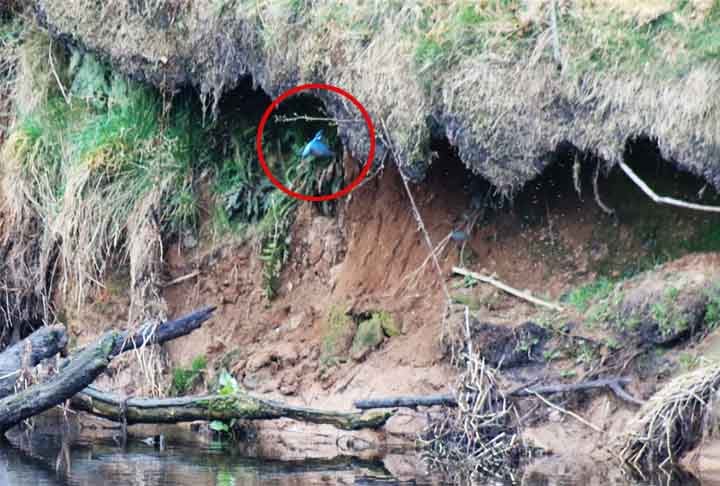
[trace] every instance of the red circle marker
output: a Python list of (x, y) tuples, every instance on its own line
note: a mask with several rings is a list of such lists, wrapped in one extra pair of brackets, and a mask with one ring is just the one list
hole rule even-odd
[[(360, 184), (367, 175), (371, 167), (375, 152), (375, 130), (371, 119), (367, 111), (361, 103), (349, 93), (342, 89), (332, 85), (317, 83), (298, 85), (286, 91), (276, 98), (266, 110), (260, 121), (256, 137), (256, 148), (260, 164), (271, 182), (284, 193), (292, 197), (302, 200), (315, 202), (331, 200), (347, 195)], [(273, 175), (266, 162), (262, 148), (262, 141), (264, 128), (270, 116), (280, 103), (289, 97), (302, 91), (311, 89), (323, 89), (331, 91), (347, 98), (361, 113), (367, 126), (370, 139), (370, 147), (367, 160), (358, 176), (348, 185), (342, 189), (332, 194), (317, 196), (312, 196), (296, 192), (286, 187)]]

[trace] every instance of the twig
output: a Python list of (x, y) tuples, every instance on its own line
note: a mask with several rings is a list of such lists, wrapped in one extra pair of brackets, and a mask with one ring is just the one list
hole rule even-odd
[(307, 121), (318, 121), (329, 122), (336, 125), (342, 123), (365, 123), (364, 119), (338, 119), (330, 117), (315, 117), (303, 115), (299, 115), (295, 113), (291, 116), (277, 115), (274, 117), (275, 121), (284, 123), (296, 121), (300, 120)]
[(193, 272), (191, 272), (191, 273), (174, 279), (168, 282), (161, 284), (160, 287), (166, 288), (183, 282), (193, 278), (199, 275), (201, 271), (197, 270)]
[(58, 85), (62, 95), (66, 103), (70, 105), (70, 99), (57, 73), (54, 65), (53, 56), (53, 44), (52, 39), (50, 41), (48, 54), (51, 71)]
[[(393, 146), (388, 137), (385, 142), (389, 150), (392, 154), (402, 180), (406, 192), (410, 201), (413, 213), (419, 228), (423, 234), (424, 238), (432, 256), (432, 259), (437, 270), (443, 290), (445, 294), (447, 302), (451, 302), (451, 296), (444, 279), (442, 269), (438, 260), (432, 241), (421, 216), (419, 210), (413, 197), (406, 177), (400, 168), (401, 164)], [(384, 119), (381, 119), (381, 123), (386, 134), (389, 133), (385, 125)]]
[(548, 302), (532, 296), (529, 292), (520, 291), (501, 282), (492, 277), (484, 275), (458, 267), (453, 267), (452, 271), (457, 274), (471, 277), (477, 280), (494, 286), (510, 294), (539, 306), (541, 306), (560, 312), (565, 311), (562, 307), (556, 303)]
[(709, 212), (720, 212), (720, 206), (713, 206), (691, 203), (673, 198), (658, 195), (626, 164), (620, 160), (618, 163), (627, 176), (649, 197), (656, 203), (663, 204), (690, 209)]
[(552, 408), (570, 416), (574, 418), (580, 422), (596, 431), (602, 433), (603, 429), (588, 421), (579, 415), (573, 412), (563, 408), (551, 402), (538, 393), (531, 390), (527, 390), (533, 394), (543, 402)]

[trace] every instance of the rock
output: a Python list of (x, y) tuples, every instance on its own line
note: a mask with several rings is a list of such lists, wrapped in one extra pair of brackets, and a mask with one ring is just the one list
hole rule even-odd
[(272, 380), (273, 376), (273, 372), (268, 368), (264, 368), (256, 372), (247, 372), (244, 377), (242, 382), (243, 386), (249, 390), (266, 389)]
[(282, 367), (287, 367), (292, 366), (298, 361), (299, 355), (297, 347), (294, 343), (288, 342), (283, 342), (276, 347), (271, 353), (273, 359), (279, 360)]
[(254, 372), (270, 364), (273, 359), (273, 351), (269, 350), (265, 350), (255, 354), (247, 361), (246, 368), (249, 372)]
[(360, 324), (354, 338), (350, 352), (351, 358), (357, 361), (361, 361), (375, 348), (381, 344), (384, 339), (383, 330), (380, 319), (368, 319)]
[(301, 313), (292, 316), (287, 320), (285, 324), (285, 328), (289, 331), (293, 331), (299, 328), (305, 319), (305, 313)]
[(345, 357), (353, 342), (356, 332), (356, 324), (341, 308), (333, 307), (325, 321), (323, 328), (323, 334), (322, 347), (320, 355), (320, 359), (325, 362), (331, 361), (335, 358), (340, 358)]

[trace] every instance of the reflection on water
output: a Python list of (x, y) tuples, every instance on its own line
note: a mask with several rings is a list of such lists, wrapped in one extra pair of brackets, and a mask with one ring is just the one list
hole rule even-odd
[[(208, 486), (292, 485), (347, 484), (371, 486), (405, 484), (441, 484), (436, 480), (418, 478), (403, 482), (397, 480), (382, 464), (345, 458), (329, 461), (300, 461), (286, 462), (261, 460), (244, 456), (236, 449), (218, 443), (208, 447), (167, 446), (162, 450), (138, 441), (132, 441), (124, 447), (112, 441), (96, 439), (92, 441), (73, 439), (72, 443), (65, 437), (35, 432), (14, 437), (12, 443), (0, 443), (0, 486), (108, 485)], [(607, 465), (585, 465), (551, 460), (541, 461), (526, 469), (519, 483), (530, 486), (659, 485), (701, 485), (694, 477), (679, 471), (650, 478), (633, 477)], [(493, 485), (498, 483), (480, 481), (474, 484)]]
[(0, 486), (98, 485), (219, 486), (343, 484), (388, 484), (393, 478), (381, 464), (345, 459), (330, 461), (314, 461), (292, 462), (266, 461), (243, 457), (231, 448), (220, 445), (202, 448), (175, 447), (171, 446), (161, 450), (139, 442), (129, 443), (124, 448), (113, 443), (77, 442), (68, 447), (56, 436), (43, 436), (33, 433), (33, 438), (22, 446), (6, 444), (0, 446)]

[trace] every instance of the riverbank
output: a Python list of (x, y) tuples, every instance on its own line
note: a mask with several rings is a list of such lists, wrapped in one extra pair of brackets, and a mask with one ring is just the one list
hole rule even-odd
[[(92, 12), (79, 24), (47, 2), (36, 2), (35, 10), (3, 17), (0, 39), (0, 151), (2, 163), (2, 344), (19, 339), (41, 324), (60, 322), (68, 327), (71, 350), (93, 341), (103, 331), (176, 316), (208, 304), (217, 306), (216, 316), (199, 331), (158, 348), (116, 359), (96, 385), (129, 397), (215, 393), (229, 383), (263, 397), (321, 409), (351, 410), (356, 399), (455, 392), (460, 369), (452, 358), (470, 343), (497, 373), (501, 393), (532, 385), (572, 384), (610, 376), (629, 378), (625, 391), (638, 401), (649, 400), (673, 378), (715, 363), (720, 317), (720, 219), (713, 213), (660, 205), (649, 199), (616, 163), (621, 159), (658, 193), (698, 204), (717, 206), (712, 116), (692, 124), (697, 113), (714, 113), (712, 105), (689, 106), (678, 118), (667, 117), (668, 103), (641, 123), (602, 120), (602, 128), (615, 134), (599, 142), (589, 135), (601, 110), (568, 104), (575, 120), (560, 131), (547, 130), (543, 140), (518, 135), (532, 118), (559, 124), (557, 118), (491, 104), (494, 98), (471, 104), (503, 111), (500, 136), (487, 151), (476, 141), (486, 134), (450, 118), (476, 119), (475, 111), (441, 112), (442, 130), (430, 130), (424, 117), (396, 103), (383, 110), (383, 98), (360, 89), (377, 122), (405, 113), (388, 127), (378, 123), (380, 145), (372, 174), (355, 192), (333, 204), (298, 203), (271, 187), (257, 164), (253, 142), (258, 119), (274, 94), (286, 83), (258, 51), (226, 51), (235, 39), (220, 40), (220, 50), (233, 59), (214, 79), (217, 58), (203, 64), (178, 35), (178, 28), (200, 33), (199, 23), (182, 26), (182, 16), (147, 19), (130, 11), (125, 21), (108, 9), (106, 21), (129, 39), (118, 52)], [(624, 435), (639, 409), (607, 388), (546, 397), (556, 408), (534, 396), (517, 400), (520, 439), (561, 459), (581, 451), (594, 461), (615, 461), (616, 450), (607, 446)], [(343, 432), (285, 421), (214, 425), (228, 441), (234, 429), (256, 455), (272, 459), (329, 458), (343, 454), (379, 460), (415, 450), (417, 437), (434, 417), (452, 414), (452, 409), (398, 413), (381, 431)], [(288, 181), (322, 192), (351, 181), (366, 148), (359, 135), (338, 127), (330, 135), (345, 154), (330, 172), (314, 172), (296, 161), (281, 165), (318, 126), (280, 127), (268, 131), (269, 161), (296, 177)], [(628, 16), (612, 28), (639, 27), (650, 68), (661, 38), (695, 38), (713, 27), (714, 12), (691, 2), (680, 9), (661, 10), (644, 20)], [(713, 80), (699, 75), (713, 67), (702, 61), (684, 74), (655, 72), (675, 92)], [(338, 117), (342, 109), (319, 95), (289, 108)], [(457, 276), (454, 266), (491, 277), (517, 290), (520, 298), (470, 276)], [(404, 478), (422, 465), (404, 459), (389, 470)], [(249, 21), (235, 10), (221, 19), (244, 33)], [(689, 126), (708, 136), (693, 145), (693, 161), (688, 163)], [(661, 85), (639, 88), (631, 104), (647, 99)], [(408, 165), (419, 146), (432, 164)], [(624, 105), (608, 112), (632, 118), (638, 106)], [(392, 140), (401, 140), (397, 165), (386, 150)], [(144, 41), (168, 53), (138, 55)], [(671, 136), (660, 117), (684, 126)], [(553, 311), (527, 301), (527, 294), (552, 304)], [(440, 75), (436, 87), (447, 90), (453, 80)], [(419, 107), (433, 106), (418, 87)], [(525, 60), (525, 40), (511, 54)], [(561, 8), (562, 22), (571, 22), (574, 11)], [(540, 55), (545, 70), (553, 63), (548, 52)], [(516, 16), (519, 12), (498, 7), (496, 14)], [(684, 45), (695, 56), (704, 44)], [(186, 12), (194, 20), (203, 1)], [(471, 63), (477, 53), (462, 53), (463, 62)], [(529, 39), (539, 42), (544, 34), (531, 30)], [(482, 153), (497, 153), (483, 162), (475, 160)], [(429, 69), (438, 69), (446, 61), (438, 58)], [(506, 165), (508, 150), (519, 156)], [(542, 164), (528, 163), (543, 152)]]

